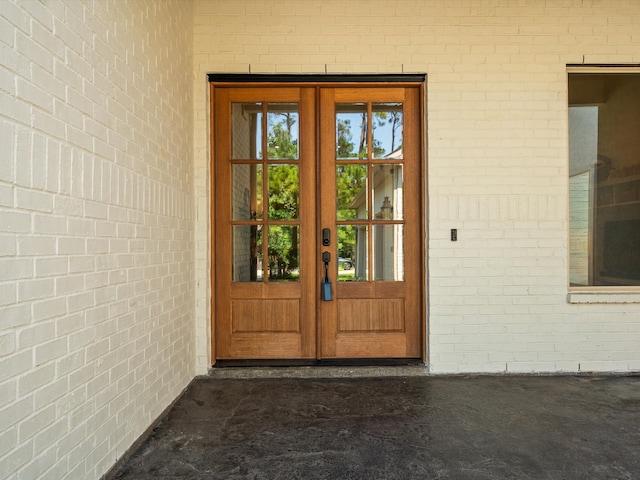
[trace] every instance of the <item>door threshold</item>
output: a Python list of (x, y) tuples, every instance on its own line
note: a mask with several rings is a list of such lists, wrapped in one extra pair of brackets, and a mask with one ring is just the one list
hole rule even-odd
[(366, 366), (374, 367), (389, 366), (402, 366), (417, 365), (421, 364), (421, 360), (416, 358), (392, 358), (388, 359), (368, 358), (359, 358), (355, 359), (259, 359), (237, 360), (219, 360), (212, 368), (247, 367), (312, 367), (332, 366), (343, 367)]
[(248, 361), (220, 361), (210, 369), (209, 376), (216, 378), (241, 379), (262, 378), (344, 378), (387, 377), (425, 376), (429, 375), (429, 368), (418, 359), (352, 359), (342, 360), (315, 360), (275, 361), (271, 360), (261, 361), (252, 360)]

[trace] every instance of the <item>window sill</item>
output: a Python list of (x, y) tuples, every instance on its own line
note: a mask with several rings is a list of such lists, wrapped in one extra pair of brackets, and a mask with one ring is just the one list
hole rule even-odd
[(589, 292), (585, 291), (579, 292), (576, 291), (567, 293), (568, 303), (573, 304), (617, 304), (640, 303), (640, 291), (619, 291), (605, 292), (601, 291), (595, 292)]

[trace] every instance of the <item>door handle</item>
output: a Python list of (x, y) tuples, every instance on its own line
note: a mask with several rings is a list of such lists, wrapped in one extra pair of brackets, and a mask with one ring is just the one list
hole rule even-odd
[(332, 287), (331, 282), (328, 275), (328, 267), (331, 257), (330, 252), (325, 251), (322, 255), (322, 260), (324, 264), (325, 268), (325, 274), (322, 280), (321, 285), (321, 296), (323, 301), (332, 301)]

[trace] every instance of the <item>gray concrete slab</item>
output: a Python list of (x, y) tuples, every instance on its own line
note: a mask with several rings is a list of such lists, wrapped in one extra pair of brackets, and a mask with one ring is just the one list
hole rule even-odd
[(366, 378), (218, 378), (214, 376), (196, 379), (132, 457), (114, 474), (117, 480), (176, 479), (562, 479), (640, 479), (640, 376), (467, 376), (445, 377), (414, 376)]

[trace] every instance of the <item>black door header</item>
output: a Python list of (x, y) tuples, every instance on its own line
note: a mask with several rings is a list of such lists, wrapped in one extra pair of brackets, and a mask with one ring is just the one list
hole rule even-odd
[(208, 78), (209, 82), (267, 83), (343, 83), (394, 82), (424, 82), (426, 78), (426, 74), (319, 74), (248, 74), (226, 73), (209, 73)]

